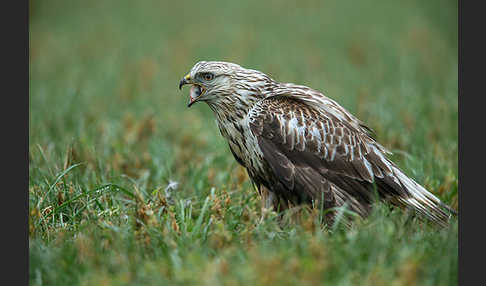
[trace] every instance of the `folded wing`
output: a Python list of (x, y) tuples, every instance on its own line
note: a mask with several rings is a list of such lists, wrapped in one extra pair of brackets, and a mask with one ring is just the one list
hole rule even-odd
[(379, 196), (399, 205), (411, 207), (433, 220), (442, 224), (448, 220), (447, 214), (438, 207), (443, 205), (438, 199), (400, 171), (385, 155), (387, 151), (370, 136), (365, 127), (356, 122), (349, 122), (303, 100), (288, 94), (283, 94), (270, 97), (256, 104), (249, 113), (249, 123), (251, 131), (256, 138), (275, 183), (269, 187), (273, 192), (290, 200), (306, 201), (319, 200), (324, 196), (325, 207), (340, 206), (346, 203), (356, 212), (363, 216), (367, 215), (375, 196), (373, 191), (375, 183)]

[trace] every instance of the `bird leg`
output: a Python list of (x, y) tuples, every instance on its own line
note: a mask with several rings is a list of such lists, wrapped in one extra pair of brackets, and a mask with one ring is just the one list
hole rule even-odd
[(262, 215), (260, 221), (263, 221), (265, 215), (269, 213), (270, 212), (275, 210), (274, 206), (277, 204), (278, 200), (275, 194), (263, 186), (260, 186), (259, 191), (259, 192), (261, 196), (261, 211)]

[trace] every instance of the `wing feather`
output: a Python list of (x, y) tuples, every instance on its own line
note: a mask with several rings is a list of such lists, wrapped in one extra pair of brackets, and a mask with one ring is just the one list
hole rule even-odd
[(367, 212), (371, 194), (369, 188), (374, 179), (373, 165), (378, 170), (383, 163), (378, 164), (366, 158), (366, 152), (373, 149), (365, 145), (374, 143), (373, 139), (331, 116), (321, 113), (313, 108), (294, 99), (285, 97), (274, 97), (258, 103), (250, 113), (249, 121), (252, 132), (256, 137), (265, 159), (271, 170), (286, 190), (273, 190), (282, 195), (292, 192), (301, 200), (319, 199), (322, 185), (326, 183), (330, 186), (326, 192), (330, 196), (331, 190), (338, 191), (337, 197), (328, 198), (328, 201), (353, 201), (354, 210), (363, 214)]
[[(305, 157), (308, 162), (312, 162), (318, 170), (328, 170), (346, 177), (362, 181), (373, 182), (374, 172), (382, 173), (378, 169), (388, 172), (392, 172), (385, 158), (372, 152), (378, 148), (373, 146), (376, 142), (366, 134), (331, 116), (324, 114), (313, 108), (294, 99), (285, 97), (274, 97), (262, 101), (258, 104), (257, 112), (250, 112), (250, 127), (254, 135), (270, 140), (288, 157)], [(289, 107), (293, 112), (288, 112)]]
[[(266, 186), (287, 199), (298, 198), (299, 202), (314, 199), (319, 200), (321, 192), (327, 195), (326, 203), (333, 202), (340, 206), (347, 201), (352, 209), (362, 215), (367, 214), (374, 199), (373, 183), (376, 183), (377, 189), (382, 198), (387, 198), (400, 205), (411, 206), (421, 213), (442, 224), (447, 220), (447, 215), (438, 207), (443, 205), (438, 199), (400, 171), (386, 156), (387, 150), (372, 138), (369, 131), (362, 123), (343, 120), (354, 120), (353, 115), (335, 116), (320, 107), (313, 106), (307, 101), (302, 101), (292, 96), (279, 95), (270, 97), (257, 103), (249, 112), (249, 123), (252, 134), (256, 137), (265, 160), (274, 175), (274, 186)], [(430, 212), (425, 211), (425, 207), (430, 208)], [(336, 109), (342, 109), (339, 105)]]

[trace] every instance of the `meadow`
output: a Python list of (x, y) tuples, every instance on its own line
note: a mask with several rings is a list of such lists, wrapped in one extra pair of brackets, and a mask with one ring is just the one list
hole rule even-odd
[(255, 1), (49, 1), (30, 1), (29, 35), (29, 285), (456, 285), (458, 277), (458, 221), (453, 219), (449, 228), (439, 229), (403, 211), (379, 204), (368, 219), (356, 222), (350, 230), (340, 226), (324, 227), (321, 212), (302, 208), (281, 220), (275, 212), (262, 212), (260, 201), (243, 168), (237, 164), (218, 130), (211, 110), (203, 103), (187, 109), (188, 90), (178, 91), (178, 82), (198, 60), (224, 60), (262, 71), (279, 81), (303, 84), (324, 92), (369, 125), (375, 131), (377, 140), (393, 152), (392, 159), (406, 172), (456, 210), (458, 202), (458, 65), (457, 1)]

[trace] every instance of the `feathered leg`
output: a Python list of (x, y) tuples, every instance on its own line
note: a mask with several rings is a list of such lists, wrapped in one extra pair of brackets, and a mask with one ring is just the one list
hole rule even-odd
[(261, 210), (262, 216), (261, 214), (260, 222), (262, 222), (266, 214), (270, 211), (272, 211), (275, 204), (274, 200), (277, 200), (275, 194), (262, 185), (261, 184), (258, 190), (261, 197)]

